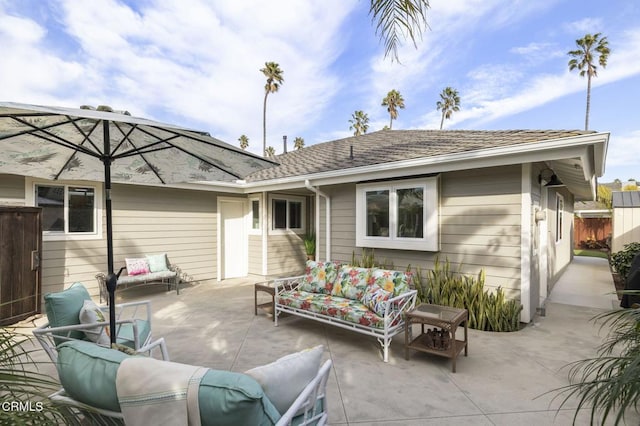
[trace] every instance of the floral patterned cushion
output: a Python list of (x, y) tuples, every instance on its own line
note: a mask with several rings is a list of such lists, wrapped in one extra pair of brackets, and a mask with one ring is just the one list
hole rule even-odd
[(314, 293), (294, 290), (281, 293), (278, 298), (278, 303), (284, 305), (294, 308), (308, 311), (333, 317), (357, 324), (378, 328), (384, 328), (384, 319), (369, 309), (359, 301), (325, 294)]
[(301, 286), (301, 290), (309, 292), (325, 294), (330, 294), (333, 288), (334, 282), (336, 278), (339, 264), (335, 262), (319, 262), (308, 260), (306, 264), (306, 276)]
[(371, 273), (372, 283), (387, 291), (392, 293), (394, 297), (406, 292), (409, 291), (412, 283), (413, 274), (410, 272), (395, 271), (379, 269), (374, 269)]
[(339, 273), (332, 290), (331, 294), (337, 296), (343, 297), (360, 301), (367, 287), (370, 283), (370, 269), (347, 266), (340, 267)]
[(363, 305), (364, 305), (376, 313), (380, 316), (384, 316), (385, 312), (385, 303), (392, 295), (392, 293), (382, 288), (376, 284), (371, 284), (373, 285), (369, 285), (364, 293), (362, 300)]

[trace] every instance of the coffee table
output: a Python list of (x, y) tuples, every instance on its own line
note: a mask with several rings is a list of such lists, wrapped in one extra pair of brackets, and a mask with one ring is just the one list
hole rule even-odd
[[(445, 306), (423, 303), (406, 313), (405, 324), (405, 359), (409, 360), (409, 349), (450, 358), (452, 362), (452, 372), (456, 373), (456, 359), (464, 348), (464, 355), (468, 357), (468, 311), (464, 309), (459, 309)], [(421, 324), (421, 334), (414, 339), (412, 337), (412, 324)], [(456, 329), (464, 324), (464, 340), (456, 340)], [(425, 325), (431, 325), (439, 329), (425, 331)]]

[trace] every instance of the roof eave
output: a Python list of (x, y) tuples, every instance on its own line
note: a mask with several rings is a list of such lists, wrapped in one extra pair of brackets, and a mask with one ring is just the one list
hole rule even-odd
[[(570, 158), (580, 158), (585, 164), (585, 173), (592, 175), (585, 182), (591, 192), (595, 176), (603, 176), (609, 133), (592, 133), (571, 137), (493, 148), (405, 160), (351, 168), (246, 183), (244, 187), (247, 192), (271, 191), (304, 187), (305, 181), (309, 180), (314, 185), (325, 185), (355, 182), (374, 179), (388, 179), (416, 174), (426, 174), (533, 162), (548, 161)], [(594, 146), (593, 155), (588, 155), (588, 149)]]

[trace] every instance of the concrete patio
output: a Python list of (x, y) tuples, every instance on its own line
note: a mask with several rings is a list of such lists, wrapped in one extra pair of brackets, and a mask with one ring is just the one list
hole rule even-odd
[[(263, 312), (254, 317), (254, 294), (251, 280), (227, 280), (223, 285), (204, 283), (184, 287), (179, 296), (151, 287), (124, 293), (120, 301), (151, 299), (154, 310), (154, 336), (166, 338), (172, 361), (240, 372), (272, 361), (289, 353), (320, 344), (326, 347), (325, 358), (331, 358), (334, 364), (328, 384), (329, 420), (331, 425), (572, 425), (575, 403), (569, 403), (558, 412), (558, 404), (548, 392), (567, 384), (567, 370), (562, 368), (569, 362), (593, 356), (604, 335), (591, 320), (593, 316), (618, 305), (606, 259), (576, 257), (555, 287), (546, 308), (546, 316), (538, 318), (518, 333), (497, 333), (469, 330), (469, 356), (458, 358), (457, 372), (452, 374), (450, 360), (413, 351), (408, 361), (404, 357), (404, 335), (395, 336), (390, 352), (390, 362), (381, 362), (381, 351), (376, 339), (296, 317), (282, 318), (278, 327), (274, 327), (271, 317)], [(575, 424), (588, 424), (588, 413), (582, 413)], [(639, 424), (640, 417), (635, 414), (627, 418), (627, 424)]]

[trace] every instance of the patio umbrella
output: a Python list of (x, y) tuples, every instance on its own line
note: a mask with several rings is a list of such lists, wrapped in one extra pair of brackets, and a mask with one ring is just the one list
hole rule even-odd
[[(100, 181), (104, 184), (107, 233), (107, 284), (109, 295), (111, 331), (115, 329), (114, 303), (117, 277), (114, 273), (113, 257), (111, 182), (147, 184), (159, 184), (202, 181), (235, 181), (243, 178), (251, 173), (277, 164), (271, 161), (239, 149), (214, 138), (205, 133), (112, 111), (108, 107), (97, 110), (86, 108), (76, 109), (0, 102), (0, 173), (15, 174), (55, 180), (81, 180)], [(115, 333), (111, 333), (111, 341), (115, 342)]]

